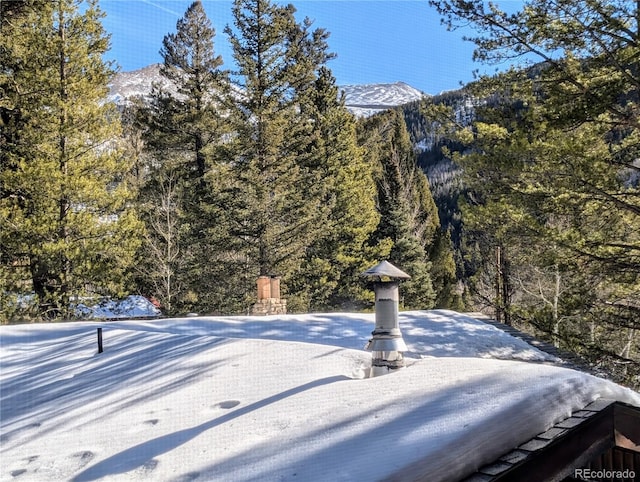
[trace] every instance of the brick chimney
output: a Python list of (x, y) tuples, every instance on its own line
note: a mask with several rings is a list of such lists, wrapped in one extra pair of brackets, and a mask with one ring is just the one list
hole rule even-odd
[(260, 276), (257, 280), (257, 300), (251, 309), (251, 315), (267, 315), (286, 314), (286, 300), (280, 298), (280, 277), (273, 275), (271, 276)]

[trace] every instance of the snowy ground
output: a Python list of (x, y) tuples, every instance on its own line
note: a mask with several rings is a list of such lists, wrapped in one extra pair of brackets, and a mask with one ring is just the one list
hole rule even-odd
[[(456, 480), (541, 432), (593, 400), (606, 396), (640, 406), (640, 395), (589, 375), (549, 365), (549, 356), (487, 324), (450, 311), (401, 312), (400, 325), (409, 349), (407, 368), (379, 378), (363, 378), (372, 356), (362, 349), (373, 328), (373, 314), (320, 314), (271, 317), (232, 317), (0, 326), (0, 480), (33, 481), (153, 480), (182, 481), (296, 481), (410, 479), (418, 473), (432, 481)], [(96, 353), (96, 327), (103, 327), (105, 352)]]

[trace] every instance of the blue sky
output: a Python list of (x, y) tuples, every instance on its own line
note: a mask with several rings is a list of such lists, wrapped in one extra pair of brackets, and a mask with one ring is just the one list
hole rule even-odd
[[(306, 16), (314, 20), (314, 27), (323, 27), (331, 33), (329, 40), (330, 50), (338, 56), (328, 64), (340, 85), (403, 81), (416, 88), (430, 94), (458, 88), (461, 82), (465, 83), (473, 79), (473, 70), (492, 71), (495, 67), (485, 67), (472, 62), (473, 44), (462, 40), (463, 32), (448, 32), (441, 24), (437, 12), (429, 6), (427, 0), (289, 0), (297, 8), (299, 21)], [(161, 61), (159, 53), (164, 35), (175, 31), (177, 23), (193, 0), (101, 0), (100, 6), (107, 15), (103, 22), (106, 29), (111, 35), (112, 47), (106, 58), (116, 61), (123, 71), (133, 70)], [(226, 68), (232, 68), (232, 54), (223, 30), (227, 24), (232, 25), (231, 0), (202, 0), (206, 12), (216, 30), (215, 51), (223, 57)], [(505, 0), (513, 7), (521, 2), (517, 0)]]

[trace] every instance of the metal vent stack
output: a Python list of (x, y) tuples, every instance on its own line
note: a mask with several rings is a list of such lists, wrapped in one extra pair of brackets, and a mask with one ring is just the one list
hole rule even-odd
[(399, 328), (398, 316), (399, 308), (399, 287), (400, 281), (410, 279), (409, 275), (387, 261), (383, 261), (365, 271), (360, 275), (372, 279), (375, 296), (375, 328), (370, 339), (365, 348), (373, 353), (372, 366), (370, 375), (373, 377), (385, 374), (404, 366), (403, 352), (408, 351)]

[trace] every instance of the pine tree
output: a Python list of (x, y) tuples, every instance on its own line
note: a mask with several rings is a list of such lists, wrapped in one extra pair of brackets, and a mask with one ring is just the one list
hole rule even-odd
[[(307, 157), (312, 140), (309, 120), (303, 107), (305, 92), (315, 76), (313, 69), (325, 59), (323, 35), (308, 32), (309, 23), (301, 25), (294, 20), (294, 7), (273, 5), (266, 0), (235, 0), (233, 8), (236, 28), (226, 27), (238, 69), (236, 80), (242, 92), (235, 101), (230, 115), (234, 136), (228, 147), (229, 174), (234, 184), (228, 188), (226, 217), (233, 240), (232, 250), (244, 254), (247, 293), (253, 292), (253, 279), (259, 275), (282, 275), (284, 290), (299, 268), (308, 248), (324, 227), (328, 209), (321, 203), (324, 187), (316, 182), (319, 174)], [(303, 54), (312, 62), (302, 61)]]
[(370, 299), (370, 294), (359, 278), (360, 273), (375, 263), (384, 253), (384, 247), (368, 244), (380, 218), (375, 206), (376, 190), (372, 164), (365, 159), (363, 147), (358, 146), (355, 120), (344, 105), (344, 99), (339, 96), (334, 76), (327, 67), (321, 67), (310, 91), (311, 106), (308, 113), (313, 125), (313, 145), (310, 151), (316, 172), (322, 173), (317, 182), (324, 187), (324, 205), (330, 207), (326, 227), (308, 250), (303, 270), (305, 274), (298, 279), (299, 290), (305, 293), (309, 310), (334, 309), (346, 306), (357, 306)]
[[(16, 170), (16, 166), (12, 159), (11, 151), (16, 150), (21, 141), (21, 132), (24, 126), (24, 117), (17, 99), (12, 82), (12, 73), (20, 69), (20, 58), (14, 55), (14, 48), (8, 42), (9, 38), (3, 37), (0, 41), (0, 172)], [(0, 286), (4, 286), (0, 293), (0, 323), (4, 322), (15, 317), (18, 307), (18, 294), (25, 290), (30, 281), (29, 260), (21, 253), (16, 253), (10, 245), (4, 245), (0, 236)], [(0, 32), (8, 32), (11, 27), (26, 19), (29, 14), (36, 10), (38, 6), (34, 1), (22, 1), (0, 0)], [(19, 191), (15, 191), (5, 183), (0, 183), (0, 202), (6, 202), (19, 195)]]
[(637, 49), (640, 28), (637, 2), (538, 0), (528, 2), (522, 12), (507, 14), (476, 1), (432, 1), (451, 27), (463, 22), (478, 28), (476, 58), (489, 62), (526, 55), (542, 62), (525, 70), (513, 69), (494, 78), (485, 78), (475, 86), (475, 94), (485, 100), (477, 121), (468, 133), (469, 155), (460, 158), (473, 183), (475, 205), (470, 209), (480, 229), (497, 233), (500, 241), (509, 243), (511, 270), (516, 274), (526, 269), (539, 275), (517, 276), (521, 279), (540, 280), (539, 289), (533, 290), (526, 282), (516, 286), (514, 311), (526, 321), (573, 349), (580, 351), (602, 364), (617, 360), (623, 352), (637, 364), (638, 354), (632, 348), (640, 296), (640, 238), (634, 226), (639, 225), (638, 164), (638, 107), (639, 91)]
[(15, 137), (3, 137), (0, 212), (0, 243), (2, 247), (4, 268), (25, 259), (29, 266), (32, 290), (37, 296), (41, 313), (69, 315), (72, 300), (86, 292), (117, 293), (123, 288), (132, 255), (137, 246), (138, 222), (129, 208), (131, 193), (124, 177), (129, 167), (118, 151), (119, 121), (114, 106), (104, 102), (112, 71), (101, 57), (108, 48), (108, 39), (100, 23), (101, 13), (95, 1), (91, 1), (81, 10), (79, 1), (57, 0), (53, 2), (37, 2), (37, 8), (27, 8), (16, 18), (2, 23), (1, 42), (2, 59), (11, 58), (12, 62), (2, 66), (4, 93), (3, 105), (16, 114), (20, 124)]
[(380, 166), (380, 173), (378, 179), (378, 206), (381, 218), (374, 237), (378, 240), (389, 240), (392, 244), (388, 260), (412, 276), (411, 280), (403, 285), (404, 308), (433, 308), (437, 294), (434, 287), (431, 273), (433, 269), (429, 254), (432, 249), (439, 227), (439, 221), (436, 207), (430, 192), (428, 182), (423, 172), (417, 166), (413, 150), (401, 111), (395, 110), (375, 117), (369, 121), (368, 131), (378, 137), (374, 142), (377, 150), (370, 150), (368, 155), (377, 159)]
[(456, 310), (464, 310), (465, 304), (461, 293), (459, 292), (456, 266), (452, 239), (449, 231), (438, 226), (429, 251), (429, 257), (432, 266), (431, 273), (432, 283), (436, 292), (436, 298), (434, 304), (434, 308), (444, 308)]
[[(163, 148), (171, 147), (183, 153), (187, 148), (191, 157), (189, 169), (197, 179), (202, 180), (212, 163), (210, 148), (219, 144), (224, 131), (220, 97), (228, 86), (227, 74), (219, 68), (223, 65), (222, 58), (214, 53), (214, 43), (215, 31), (203, 8), (202, 3), (198, 0), (191, 5), (176, 25), (176, 32), (165, 35), (160, 53), (164, 61), (159, 72), (176, 87), (175, 93), (165, 92), (157, 89), (154, 95), (157, 122), (152, 126), (163, 135)], [(164, 130), (160, 122), (166, 122)]]
[(141, 127), (146, 144), (147, 176), (141, 199), (147, 230), (146, 242), (141, 252), (154, 254), (143, 259), (141, 284), (148, 281), (146, 291), (150, 291), (168, 310), (185, 309), (205, 309), (210, 303), (211, 286), (207, 284), (214, 266), (216, 242), (205, 234), (210, 226), (219, 221), (209, 216), (212, 186), (207, 183), (207, 176), (217, 169), (217, 151), (227, 133), (222, 99), (228, 87), (228, 74), (221, 69), (223, 59), (214, 52), (215, 31), (199, 0), (189, 6), (184, 15), (177, 23), (176, 32), (165, 35), (160, 53), (164, 59), (159, 73), (170, 82), (171, 88), (164, 89), (155, 86), (148, 107), (140, 109), (138, 122)]

